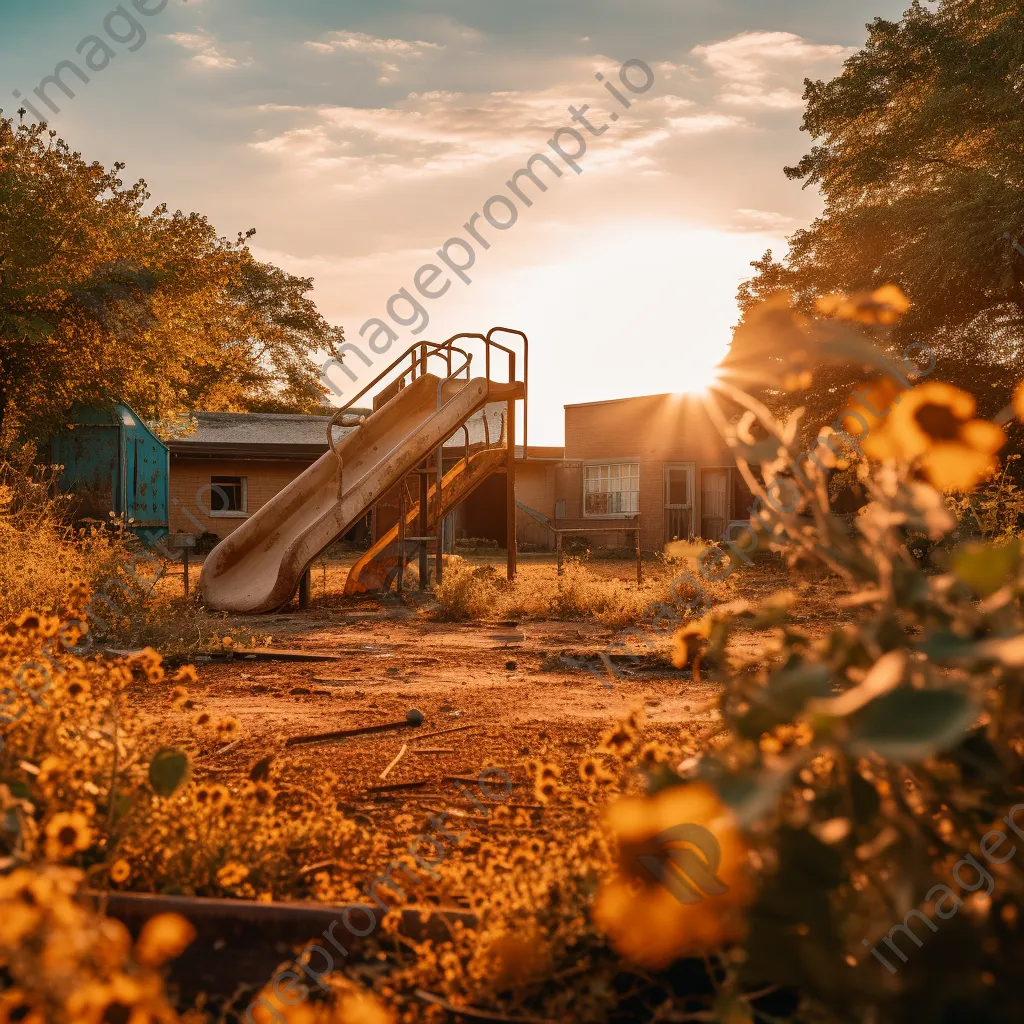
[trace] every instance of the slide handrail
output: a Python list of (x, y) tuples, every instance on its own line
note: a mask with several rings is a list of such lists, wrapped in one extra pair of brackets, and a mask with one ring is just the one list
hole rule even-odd
[[(442, 343), (428, 342), (418, 342), (408, 348), (360, 391), (334, 413), (326, 430), (328, 443), (334, 454), (339, 455), (333, 436), (333, 429), (352, 406), (356, 402), (393, 371), (409, 356), (413, 356), (413, 364), (395, 379), (400, 381), (408, 374), (415, 371), (423, 356), (427, 359), (441, 354), (443, 350), (447, 350), (447, 358), (450, 368), (452, 345), (450, 340)], [(466, 355), (465, 351), (458, 348), (453, 349)], [(425, 352), (427, 347), (431, 348), (435, 351)], [(425, 372), (425, 361), (423, 367)]]
[[(473, 355), (454, 343), (464, 339), (479, 340), (485, 345), (485, 377), (491, 381), (491, 348), (494, 347), (508, 356), (508, 383), (516, 381), (516, 351), (493, 339), (496, 332), (510, 334), (520, 338), (523, 344), (523, 421), (524, 453), (528, 452), (528, 376), (529, 342), (526, 334), (515, 329), (497, 326), (484, 335), (472, 332), (457, 333), (443, 342), (420, 341), (412, 344), (332, 415), (326, 431), (329, 447), (341, 461), (334, 437), (334, 429), (352, 406), (409, 358), (411, 363), (394, 381), (400, 382), (411, 373), (415, 379), (418, 370), (421, 375), (426, 373), (429, 359), (439, 357), (445, 360), (447, 373), (438, 386), (438, 412), (442, 404), (443, 384), (454, 379), (465, 370), (469, 379)], [(453, 356), (456, 352), (464, 357), (464, 362), (453, 371)], [(514, 437), (506, 442), (514, 445)]]

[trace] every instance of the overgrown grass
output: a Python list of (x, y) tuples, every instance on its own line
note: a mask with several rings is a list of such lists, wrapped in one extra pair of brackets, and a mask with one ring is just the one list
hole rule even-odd
[[(192, 598), (170, 594), (160, 585), (165, 571), (165, 562), (144, 548), (136, 537), (117, 523), (76, 526), (71, 522), (71, 501), (57, 492), (50, 472), (32, 472), (28, 466), (0, 461), (0, 621), (14, 617), (29, 609), (41, 614), (54, 614), (64, 607), (68, 593), (77, 585), (85, 585), (92, 596), (85, 615), (92, 638), (113, 647), (132, 648), (151, 646), (172, 655), (222, 643), (223, 616), (208, 613)], [(231, 646), (253, 643), (254, 638), (250, 630), (235, 630)]]
[[(679, 583), (672, 593), (671, 578), (684, 572), (683, 567), (663, 566), (657, 571), (647, 568), (645, 584), (641, 585), (602, 575), (589, 569), (579, 560), (567, 559), (560, 577), (551, 565), (549, 573), (521, 569), (515, 581), (510, 584), (495, 566), (489, 565), (475, 567), (464, 559), (454, 556), (447, 560), (442, 583), (432, 590), (437, 604), (431, 615), (442, 621), (457, 621), (499, 619), (593, 619), (611, 628), (623, 627), (643, 620), (655, 605), (685, 603), (695, 594), (695, 588)], [(733, 593), (731, 584), (706, 584), (705, 588), (715, 601), (727, 599)]]
[(130, 560), (131, 554), (121, 533), (97, 526), (77, 529), (68, 523), (69, 503), (64, 496), (52, 497), (53, 481), (49, 474), (32, 475), (22, 466), (0, 461), (0, 620), (29, 608), (50, 614), (61, 607), (74, 583), (85, 581), (95, 593), (105, 593), (119, 576), (120, 567)]

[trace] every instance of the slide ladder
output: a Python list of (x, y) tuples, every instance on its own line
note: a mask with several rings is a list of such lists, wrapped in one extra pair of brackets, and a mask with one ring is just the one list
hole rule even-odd
[[(344, 592), (348, 596), (388, 589), (397, 571), (400, 551), (399, 528), (396, 524), (362, 555), (349, 572)], [(463, 501), (491, 474), (504, 468), (508, 456), (503, 448), (487, 448), (472, 454), (461, 460), (445, 474), (442, 481), (440, 518), (442, 519)], [(437, 490), (436, 483), (430, 485), (428, 492), (428, 533), (436, 530), (439, 516), (436, 499)], [(407, 538), (415, 533), (419, 519), (419, 502), (413, 502), (406, 513), (405, 534)], [(413, 540), (403, 540), (407, 562), (413, 557), (421, 542)]]

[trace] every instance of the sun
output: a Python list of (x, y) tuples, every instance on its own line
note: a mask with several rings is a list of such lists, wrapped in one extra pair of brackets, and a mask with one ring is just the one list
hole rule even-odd
[(684, 375), (688, 378), (684, 381), (673, 381), (677, 389), (672, 393), (681, 396), (702, 396), (711, 392), (720, 378), (719, 362), (709, 366), (696, 359), (692, 366), (687, 367)]

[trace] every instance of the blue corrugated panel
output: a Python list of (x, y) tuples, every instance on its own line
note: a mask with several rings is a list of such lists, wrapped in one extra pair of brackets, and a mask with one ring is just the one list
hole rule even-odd
[(107, 521), (111, 512), (129, 522), (129, 528), (149, 546), (166, 538), (168, 531), (168, 498), (169, 454), (167, 448), (127, 405), (118, 404), (109, 410), (79, 408), (74, 410), (64, 431), (51, 440), (52, 463), (63, 465), (59, 486), (78, 497), (77, 518)]

